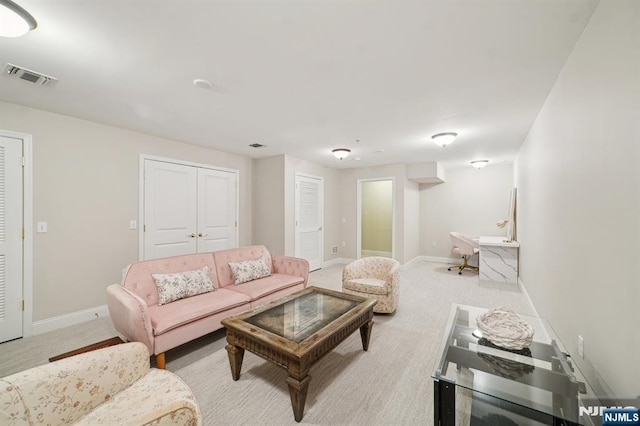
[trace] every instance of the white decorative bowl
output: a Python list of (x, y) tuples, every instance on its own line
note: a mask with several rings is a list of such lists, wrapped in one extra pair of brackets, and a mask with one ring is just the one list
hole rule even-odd
[(500, 307), (488, 311), (480, 316), (476, 319), (477, 325), (482, 332), (482, 336), (495, 345), (506, 349), (515, 350), (520, 350), (531, 345), (534, 333), (532, 326), (523, 320), (514, 312), (506, 308)]

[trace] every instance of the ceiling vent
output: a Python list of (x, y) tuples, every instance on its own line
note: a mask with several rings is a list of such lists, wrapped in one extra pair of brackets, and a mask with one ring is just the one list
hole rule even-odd
[(249, 145), (249, 146), (253, 148), (263, 148), (267, 146), (259, 143), (254, 143)]
[(58, 80), (56, 78), (18, 66), (13, 64), (7, 63), (4, 69), (4, 73), (6, 76), (18, 78), (34, 84), (43, 85), (50, 84)]

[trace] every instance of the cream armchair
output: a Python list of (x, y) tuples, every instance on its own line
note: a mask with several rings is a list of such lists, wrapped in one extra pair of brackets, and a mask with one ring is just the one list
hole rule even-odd
[(399, 270), (400, 266), (399, 262), (393, 259), (384, 257), (366, 257), (355, 261), (345, 266), (343, 270), (342, 285), (343, 292), (350, 294), (376, 299), (378, 303), (374, 306), (373, 311), (377, 313), (393, 313), (397, 308), (399, 293)]
[(0, 425), (33, 425), (37, 424), (58, 425), (64, 424), (87, 425), (185, 425), (196, 426), (201, 425), (201, 415), (194, 396), (188, 386), (176, 375), (168, 371), (150, 368), (148, 348), (143, 344), (137, 342), (123, 344), (85, 353), (33, 368), (0, 379)]

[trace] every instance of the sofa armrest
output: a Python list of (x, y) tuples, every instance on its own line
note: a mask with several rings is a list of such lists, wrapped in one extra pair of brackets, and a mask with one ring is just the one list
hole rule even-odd
[(123, 335), (126, 340), (140, 342), (144, 343), (147, 347), (150, 355), (154, 353), (154, 338), (148, 306), (142, 298), (118, 284), (113, 284), (107, 287), (107, 303), (111, 319), (116, 330)]
[(396, 291), (396, 293), (399, 288), (400, 280), (400, 271), (401, 265), (398, 263), (392, 267), (388, 274), (386, 286), (390, 291)]
[(300, 277), (304, 278), (303, 286), (306, 287), (308, 282), (309, 268), (309, 262), (305, 259), (287, 256), (271, 255), (274, 273), (282, 274)]
[[(85, 353), (29, 369), (6, 377), (2, 379), (3, 385), (7, 384), (19, 394), (19, 399), (15, 398), (10, 405), (3, 405), (0, 409), (11, 413), (9, 424), (39, 424), (44, 418), (48, 424), (65, 424), (72, 423), (91, 412), (104, 402), (109, 400), (115, 395), (125, 390), (149, 373), (149, 358), (146, 347), (140, 343), (127, 343)], [(0, 415), (1, 420), (6, 416)]]
[(154, 425), (180, 425), (197, 426), (202, 424), (201, 413), (194, 395), (186, 383), (175, 374), (166, 370), (151, 369), (145, 376), (136, 382), (130, 387), (103, 404), (76, 423), (77, 426), (102, 425), (121, 425), (125, 426)]
[(3, 379), (0, 379), (0, 425), (25, 425), (30, 424), (28, 415), (29, 413), (20, 393), (18, 389), (9, 382)]

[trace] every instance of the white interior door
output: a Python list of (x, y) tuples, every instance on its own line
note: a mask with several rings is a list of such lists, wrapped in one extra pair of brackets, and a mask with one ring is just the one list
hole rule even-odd
[(23, 203), (22, 140), (4, 136), (0, 136), (0, 342), (22, 337), (23, 323), (22, 309), (23, 291), (23, 236), (22, 209)]
[(306, 259), (309, 263), (310, 271), (321, 269), (323, 261), (323, 180), (320, 178), (316, 178), (300, 175), (296, 175), (295, 207), (296, 221), (295, 244), (295, 256)]
[(198, 168), (198, 212), (197, 216), (198, 226), (198, 238), (197, 248), (198, 252), (208, 252), (238, 247), (237, 236), (237, 174), (233, 172), (203, 168)]
[(146, 160), (144, 168), (144, 259), (195, 253), (197, 248), (197, 168), (178, 164), (150, 160)]

